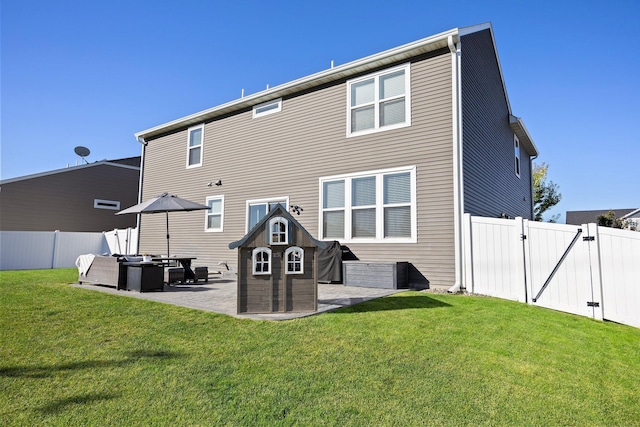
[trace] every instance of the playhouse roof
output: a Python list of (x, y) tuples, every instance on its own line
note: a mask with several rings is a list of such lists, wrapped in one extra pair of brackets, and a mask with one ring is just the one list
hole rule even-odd
[(286, 210), (281, 205), (277, 205), (254, 226), (242, 239), (232, 242), (228, 245), (230, 249), (234, 249), (244, 245), (257, 231), (261, 229), (268, 220), (277, 215), (283, 217), (302, 231), (310, 240), (313, 244), (321, 249), (326, 249), (327, 243), (316, 239)]

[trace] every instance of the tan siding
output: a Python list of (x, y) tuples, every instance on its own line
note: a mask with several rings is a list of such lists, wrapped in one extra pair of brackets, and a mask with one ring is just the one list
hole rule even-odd
[[(202, 168), (185, 168), (187, 137), (186, 130), (150, 141), (146, 152), (144, 200), (166, 191), (203, 203), (207, 196), (224, 194), (225, 198), (224, 233), (204, 233), (204, 212), (170, 214), (172, 253), (198, 255), (197, 264), (213, 266), (220, 260), (235, 264), (237, 252), (227, 249), (228, 243), (239, 239), (245, 234), (246, 200), (290, 196), (290, 203), (302, 205), (304, 212), (295, 218), (312, 234), (318, 238), (319, 177), (414, 165), (417, 171), (418, 244), (349, 244), (359, 259), (377, 261), (410, 261), (420, 273), (413, 272), (412, 280), (424, 275), (433, 285), (448, 285), (453, 283), (454, 262), (453, 241), (451, 79), (451, 60), (448, 54), (414, 62), (411, 67), (412, 101), (412, 126), (404, 128), (351, 138), (346, 138), (346, 82), (283, 100), (282, 112), (256, 119), (247, 111), (207, 123), (205, 130)], [(159, 252), (165, 247), (164, 216), (143, 216), (141, 235), (142, 251)], [(207, 182), (222, 179), (222, 187), (206, 187)]]
[(121, 210), (137, 203), (139, 170), (107, 165), (96, 165), (91, 167), (84, 167), (3, 184), (0, 194), (0, 229), (16, 231), (51, 231), (55, 230), (80, 232), (107, 231), (117, 228), (136, 227), (136, 215), (116, 216), (115, 210), (99, 209), (94, 208), (94, 199), (100, 199), (120, 202)]

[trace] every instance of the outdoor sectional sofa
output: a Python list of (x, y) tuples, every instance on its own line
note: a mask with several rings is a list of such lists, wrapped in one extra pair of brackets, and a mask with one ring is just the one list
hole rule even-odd
[(78, 284), (86, 283), (99, 284), (111, 286), (115, 286), (119, 290), (127, 290), (127, 267), (123, 262), (125, 259), (121, 257), (111, 256), (95, 256), (86, 274), (79, 272)]

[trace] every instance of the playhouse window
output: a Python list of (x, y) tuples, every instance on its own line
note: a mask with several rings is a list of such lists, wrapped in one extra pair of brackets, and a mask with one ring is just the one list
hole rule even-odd
[(253, 275), (267, 275), (271, 274), (271, 259), (272, 251), (268, 248), (259, 247), (253, 250), (252, 254), (253, 266)]
[(286, 259), (286, 274), (304, 274), (304, 252), (301, 248), (297, 247), (290, 247), (285, 251)]
[(288, 222), (285, 218), (277, 217), (273, 218), (269, 221), (269, 226), (270, 244), (274, 245), (281, 244), (288, 244)]

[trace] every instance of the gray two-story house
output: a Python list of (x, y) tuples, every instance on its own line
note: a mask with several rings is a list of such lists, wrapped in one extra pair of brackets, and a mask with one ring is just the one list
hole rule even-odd
[[(451, 30), (327, 70), (139, 132), (135, 135), (143, 148), (141, 201), (165, 192), (210, 205), (210, 211), (171, 214), (171, 243), (176, 254), (196, 256), (200, 265), (215, 265), (222, 260), (234, 265), (237, 255), (226, 246), (246, 234), (277, 203), (300, 214), (295, 218), (318, 240), (338, 240), (363, 261), (406, 261), (410, 263), (409, 282), (415, 286), (449, 287), (459, 283), (462, 274), (461, 253), (461, 226), (463, 214), (532, 218), (531, 160), (538, 152), (521, 119), (512, 114), (490, 24)], [(161, 252), (166, 238), (164, 217), (153, 215), (140, 216), (140, 252)]]

